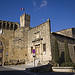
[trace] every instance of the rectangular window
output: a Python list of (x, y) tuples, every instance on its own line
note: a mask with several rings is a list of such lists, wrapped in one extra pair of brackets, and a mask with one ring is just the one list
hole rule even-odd
[(31, 47), (31, 52), (32, 54), (33, 47)]
[(43, 51), (46, 51), (46, 44), (43, 44)]

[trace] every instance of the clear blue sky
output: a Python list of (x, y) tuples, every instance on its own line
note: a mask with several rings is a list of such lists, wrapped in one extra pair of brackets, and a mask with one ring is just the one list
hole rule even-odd
[(42, 23), (47, 21), (48, 18), (50, 18), (51, 22), (51, 31), (53, 32), (58, 31), (64, 29), (75, 27), (75, 0), (0, 0), (0, 20), (11, 21), (16, 22), (20, 22), (19, 20), (20, 16), (24, 13), (21, 9), (21, 8), (25, 8), (25, 12), (29, 14), (30, 16), (31, 14), (31, 24), (30, 22), (31, 27), (34, 27)]

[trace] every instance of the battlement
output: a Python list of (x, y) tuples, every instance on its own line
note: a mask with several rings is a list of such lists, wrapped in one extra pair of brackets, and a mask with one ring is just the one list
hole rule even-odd
[(19, 27), (19, 23), (17, 22), (13, 22), (0, 20), (0, 29), (6, 29), (15, 30)]
[(24, 16), (26, 20), (30, 21), (30, 15), (29, 15), (25, 13), (23, 14), (19, 17), (23, 17)]
[(30, 15), (29, 15), (25, 13), (21, 15), (20, 18), (20, 27), (30, 27)]

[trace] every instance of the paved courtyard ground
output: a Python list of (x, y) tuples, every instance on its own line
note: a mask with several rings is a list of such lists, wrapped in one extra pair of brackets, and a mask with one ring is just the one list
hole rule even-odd
[(75, 75), (75, 73), (67, 73), (55, 72), (51, 72), (41, 73), (37, 73), (27, 72), (24, 70), (20, 70), (9, 68), (1, 67), (0, 65), (0, 75)]

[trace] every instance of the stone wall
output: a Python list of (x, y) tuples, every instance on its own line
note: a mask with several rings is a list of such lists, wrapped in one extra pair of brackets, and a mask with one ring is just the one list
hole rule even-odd
[(72, 73), (70, 72), (75, 73), (75, 68), (73, 67), (52, 67), (52, 71), (55, 72), (65, 72)]
[(72, 37), (75, 38), (75, 28), (72, 28)]
[(7, 40), (9, 40), (13, 38), (15, 33), (15, 31), (14, 30), (10, 30), (2, 29), (2, 33), (1, 36)]
[(3, 49), (2, 56), (3, 54), (2, 61), (2, 65), (6, 64), (7, 63), (8, 63), (10, 57), (9, 54), (9, 44), (10, 46), (9, 41), (14, 37), (15, 33), (15, 30), (19, 27), (19, 23), (15, 22), (6, 21), (0, 20), (0, 41), (1, 41), (3, 45)]
[(0, 35), (0, 42), (2, 42), (2, 48), (1, 47), (0, 49), (2, 49), (2, 65), (4, 65), (5, 62), (8, 62), (8, 58), (9, 46), (9, 41), (5, 39)]
[(56, 33), (66, 36), (70, 37), (75, 38), (75, 28), (68, 28), (70, 29), (60, 30), (62, 31), (57, 31)]
[(65, 47), (64, 40), (67, 40), (68, 44), (69, 52), (72, 62), (74, 62), (75, 64), (75, 57), (74, 59), (75, 55), (75, 50), (74, 49), (75, 43), (75, 39), (68, 37), (63, 36), (59, 34), (53, 33), (52, 32), (51, 39), (51, 46), (52, 50), (51, 48), (52, 52), (52, 56), (53, 56), (54, 44), (55, 39), (57, 39), (58, 43), (59, 51), (60, 58), (63, 53), (64, 55), (65, 49), (65, 48), (64, 45)]
[[(48, 18), (47, 22), (46, 22), (35, 27), (28, 31), (28, 52), (29, 56), (28, 56), (30, 61), (33, 61), (33, 53), (31, 52), (31, 48), (32, 46), (34, 50), (35, 48), (35, 47), (39, 45), (39, 52), (38, 50), (39, 54), (38, 56), (40, 57), (37, 59), (40, 59), (40, 61), (48, 61), (52, 59), (51, 53), (51, 49), (50, 36), (50, 21)], [(46, 44), (46, 51), (43, 51), (43, 44)], [(35, 51), (36, 51), (36, 50), (35, 49)]]
[(15, 32), (15, 37), (11, 40), (10, 41), (9, 51), (10, 49), (9, 53), (10, 51), (9, 55), (10, 53), (9, 57), (10, 55), (9, 62), (13, 61), (11, 62), (18, 61), (18, 63), (21, 62), (21, 63), (27, 61), (28, 61), (28, 32), (29, 28), (27, 27), (22, 27), (18, 28)]
[(30, 15), (29, 15), (25, 13), (21, 15), (20, 18), (20, 27), (30, 27)]
[(72, 28), (68, 29), (66, 29), (59, 31), (56, 32), (56, 33), (67, 36), (72, 37)]

